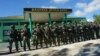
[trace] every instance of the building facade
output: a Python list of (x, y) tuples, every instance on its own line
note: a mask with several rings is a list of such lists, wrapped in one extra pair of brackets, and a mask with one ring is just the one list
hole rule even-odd
[[(85, 17), (68, 17), (67, 15), (71, 13), (72, 13), (72, 9), (52, 9), (44, 8), (46, 9), (40, 8), (24, 8), (24, 16), (14, 16), (4, 17), (0, 17), (0, 42), (7, 41), (8, 40), (10, 27), (11, 25), (15, 25), (16, 27), (16, 29), (23, 29), (23, 25), (26, 24), (30, 24), (30, 19), (32, 19), (31, 22), (32, 27), (35, 26), (36, 22), (37, 23), (43, 24), (47, 22), (49, 23), (52, 23), (53, 21), (58, 22), (63, 22), (61, 21), (73, 23), (78, 22), (76, 23), (82, 22), (86, 22), (87, 21)], [(31, 30), (31, 27), (30, 28)]]

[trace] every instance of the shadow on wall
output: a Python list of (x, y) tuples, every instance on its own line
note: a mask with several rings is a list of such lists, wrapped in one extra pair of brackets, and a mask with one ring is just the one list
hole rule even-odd
[(89, 43), (85, 45), (81, 48), (79, 53), (73, 56), (100, 56), (100, 44), (97, 44)]

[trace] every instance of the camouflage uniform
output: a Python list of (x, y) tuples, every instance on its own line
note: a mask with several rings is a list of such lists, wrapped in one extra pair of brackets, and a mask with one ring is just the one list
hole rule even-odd
[(85, 41), (88, 40), (89, 40), (89, 27), (86, 25), (84, 25), (83, 30), (83, 34)]
[(58, 46), (60, 46), (62, 34), (62, 30), (60, 25), (59, 27), (56, 28), (56, 34), (57, 38)]
[(94, 34), (94, 26), (93, 25), (89, 25), (89, 39), (95, 39)]
[(12, 45), (14, 41), (15, 45), (16, 51), (18, 51), (18, 34), (17, 30), (16, 30), (14, 25), (12, 25), (11, 28), (9, 35), (10, 35), (9, 42), (9, 51), (12, 52)]
[(18, 40), (20, 43), (21, 48), (22, 46), (22, 41), (21, 30), (18, 30)]
[(67, 36), (66, 33), (67, 35), (66, 29), (66, 27), (63, 21), (61, 24), (61, 42), (62, 40), (63, 44), (67, 44)]
[(79, 25), (77, 30), (78, 38), (78, 42), (83, 41), (84, 41), (83, 36), (83, 27), (80, 25)]
[(69, 43), (75, 42), (73, 40), (73, 31), (72, 26), (69, 26), (68, 29), (68, 33)]
[(52, 29), (53, 37), (54, 41), (53, 41), (56, 46), (57, 42), (56, 44), (57, 40), (57, 27), (56, 22), (53, 22)]
[(73, 25), (72, 28), (72, 35), (73, 41), (72, 39), (73, 43), (78, 41), (78, 37), (77, 34), (78, 36), (77, 31), (77, 26)]
[(100, 26), (96, 24), (95, 26), (94, 24), (94, 31), (97, 39), (99, 39), (100, 37), (99, 33), (100, 35)]
[(29, 29), (27, 24), (25, 24), (24, 27), (25, 27), (23, 31), (23, 44), (24, 48), (23, 46), (25, 52), (26, 50), (26, 43), (27, 45), (29, 50), (31, 50), (30, 45), (30, 40), (31, 36), (30, 29)]

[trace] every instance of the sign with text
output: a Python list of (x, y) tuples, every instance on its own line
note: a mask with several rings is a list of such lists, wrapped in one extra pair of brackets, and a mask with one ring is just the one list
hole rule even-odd
[(24, 8), (24, 11), (28, 11), (37, 12), (72, 12), (72, 9), (57, 9), (45, 8)]

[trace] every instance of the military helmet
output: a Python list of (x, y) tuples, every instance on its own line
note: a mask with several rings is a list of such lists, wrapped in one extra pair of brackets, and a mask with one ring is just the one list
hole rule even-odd
[(28, 24), (24, 24), (24, 27), (28, 27)]
[(56, 24), (56, 22), (53, 22), (53, 24)]
[(61, 22), (61, 24), (64, 24), (64, 22)]
[(49, 27), (53, 26), (51, 25), (50, 23)]
[(36, 25), (37, 26), (39, 26), (38, 22)]
[(45, 23), (45, 25), (48, 25), (48, 23)]
[(15, 25), (11, 25), (11, 28), (15, 28)]

